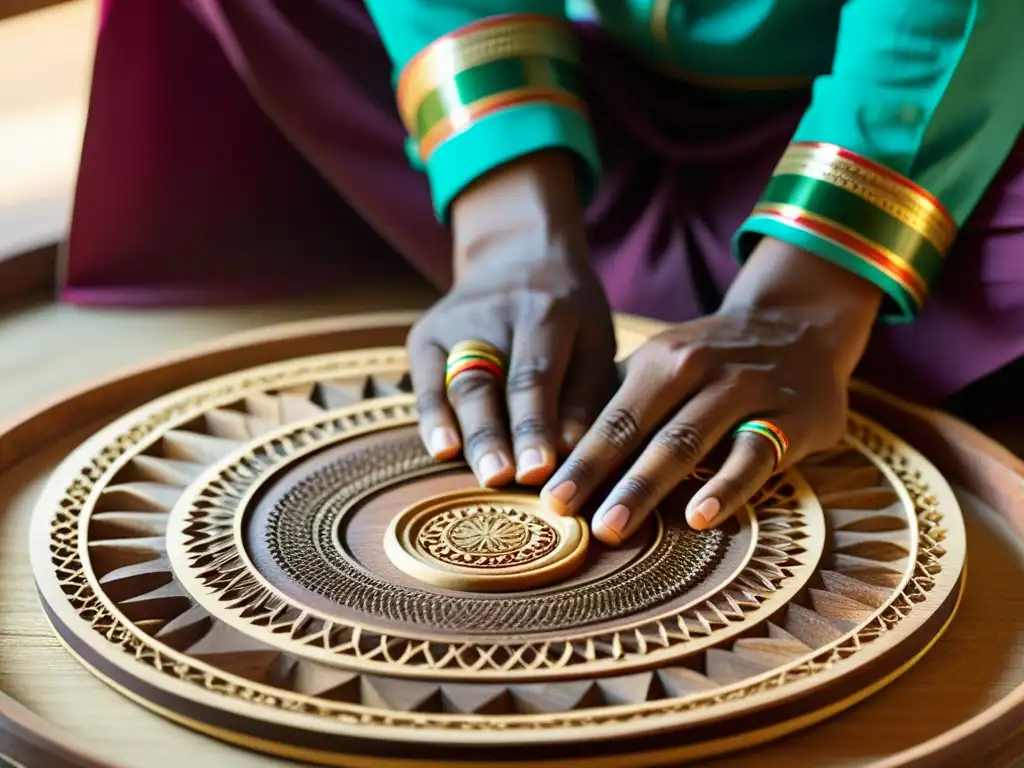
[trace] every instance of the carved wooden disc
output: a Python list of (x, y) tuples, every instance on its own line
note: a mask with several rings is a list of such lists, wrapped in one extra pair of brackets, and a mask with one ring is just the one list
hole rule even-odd
[(393, 563), (405, 573), (428, 584), (457, 591), (482, 592), (506, 592), (532, 589), (561, 581), (583, 564), (589, 541), (589, 527), (580, 517), (560, 517), (546, 511), (535, 494), (474, 490), (448, 492), (413, 504), (395, 517), (383, 539), (384, 550)]
[(863, 417), (851, 417), (845, 443), (772, 481), (737, 518), (717, 531), (695, 532), (683, 520), (682, 507), (708, 473), (697, 472), (624, 547), (612, 550), (589, 538), (585, 520), (550, 517), (527, 488), (485, 492), (462, 463), (436, 464), (420, 446), (403, 351), (387, 348), (297, 359), (215, 379), (166, 396), (116, 421), (78, 448), (54, 474), (34, 517), (32, 562), (46, 612), (61, 640), (90, 670), (141, 704), (195, 729), (256, 749), (330, 765), (473, 765), (538, 760), (592, 766), (675, 764), (770, 739), (846, 708), (897, 676), (934, 642), (956, 609), (965, 557), (963, 522), (953, 494), (936, 470), (910, 447)]

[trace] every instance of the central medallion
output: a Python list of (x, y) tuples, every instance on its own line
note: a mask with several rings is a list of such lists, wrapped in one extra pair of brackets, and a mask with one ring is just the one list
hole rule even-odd
[(428, 499), (406, 508), (394, 519), (385, 535), (385, 551), (396, 567), (416, 579), (438, 587), (471, 592), (507, 592), (538, 588), (565, 579), (583, 562), (589, 542), (588, 527), (579, 517), (558, 517), (545, 509), (536, 496), (524, 493), (504, 493), (480, 488), (452, 492)]
[(558, 533), (552, 526), (537, 516), (509, 506), (476, 505), (448, 510), (434, 517), (420, 531), (416, 544), (435, 558), (451, 565), (490, 568), (529, 563), (544, 557), (556, 547), (559, 541)]

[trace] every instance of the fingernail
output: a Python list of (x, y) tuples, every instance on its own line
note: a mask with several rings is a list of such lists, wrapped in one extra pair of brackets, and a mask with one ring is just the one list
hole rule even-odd
[(517, 464), (517, 481), (523, 483), (539, 483), (543, 481), (553, 468), (553, 463), (547, 459), (542, 451), (536, 448), (528, 448), (520, 454)]
[(702, 530), (710, 526), (721, 509), (720, 501), (714, 497), (710, 497), (701, 502), (693, 511), (693, 519), (691, 522), (698, 530)]
[(630, 510), (621, 503), (612, 507), (601, 516), (594, 528), (594, 535), (603, 542), (611, 546), (618, 546), (624, 540), (624, 531), (631, 515)]
[(512, 467), (502, 456), (496, 453), (487, 453), (479, 461), (477, 465), (477, 473), (480, 481), (484, 486), (499, 485), (511, 479), (511, 473)]
[(582, 438), (586, 432), (586, 427), (581, 423), (574, 420), (568, 420), (562, 424), (561, 438), (564, 445), (569, 448), (573, 448)]
[(548, 501), (553, 503), (554, 511), (558, 514), (564, 515), (569, 513), (568, 507), (578, 490), (576, 484), (572, 481), (564, 481), (552, 489), (542, 491), (542, 497)]
[(432, 456), (437, 459), (448, 458), (458, 450), (459, 445), (457, 436), (454, 430), (449, 427), (437, 427), (431, 432), (430, 443), (430, 448)]

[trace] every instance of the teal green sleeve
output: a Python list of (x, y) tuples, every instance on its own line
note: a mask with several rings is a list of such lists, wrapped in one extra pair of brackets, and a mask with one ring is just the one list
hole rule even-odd
[(579, 159), (581, 193), (587, 198), (595, 185), (600, 163), (584, 97), (576, 35), (566, 19), (566, 0), (367, 0), (368, 8), (395, 66), (397, 104), (408, 134), (407, 153), (412, 162), (426, 170), (438, 219), (446, 220), (450, 203), (466, 186), (488, 171), (524, 155), (549, 148), (564, 148)]
[(763, 235), (781, 239), (844, 266), (881, 286), (887, 297), (882, 319), (902, 321), (914, 319), (958, 232), (997, 173), (1024, 127), (1024, 0), (847, 0), (843, 10), (832, 71), (815, 82), (812, 102), (758, 204), (735, 238), (738, 257), (744, 259)]

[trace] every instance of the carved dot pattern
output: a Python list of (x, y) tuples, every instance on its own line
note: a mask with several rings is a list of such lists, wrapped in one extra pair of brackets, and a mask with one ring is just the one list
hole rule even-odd
[(721, 555), (725, 540), (721, 530), (694, 532), (683, 523), (667, 521), (664, 533), (653, 551), (599, 581), (579, 584), (555, 592), (497, 596), (443, 595), (406, 587), (364, 569), (335, 547), (334, 533), (352, 502), (371, 489), (380, 489), (424, 474), (451, 469), (451, 465), (436, 465), (416, 438), (402, 438), (379, 444), (342, 458), (301, 481), (285, 494), (268, 516), (266, 536), (268, 548), (278, 566), (299, 584), (331, 601), (370, 616), (456, 632), (544, 632), (571, 629), (629, 615), (666, 602), (685, 592), (706, 575)]
[(431, 518), (421, 529), (417, 538), (417, 546), (436, 559), (452, 565), (479, 568), (497, 568), (527, 564), (543, 557), (555, 549), (560, 540), (557, 531), (541, 518), (519, 509), (505, 506), (475, 506), (445, 510)]
[[(765, 712), (765, 696), (780, 694), (784, 701), (790, 685), (824, 684), (858, 664), (858, 658), (878, 652), (875, 639), (888, 638), (911, 616), (918, 626), (933, 613), (963, 562), (950, 554), (949, 541), (962, 540), (962, 527), (947, 528), (959, 515), (949, 515), (935, 489), (936, 475), (887, 435), (855, 418), (849, 428), (848, 437), (896, 473), (911, 502), (909, 512), (916, 518), (917, 556), (911, 564), (912, 579), (896, 588), (896, 597), (881, 601), (870, 618), (851, 631), (820, 611), (845, 608), (842, 592), (807, 590), (831, 598), (813, 611), (792, 603), (783, 629), (796, 631), (802, 619), (804, 629), (816, 634), (829, 627), (835, 640), (811, 643), (815, 652), (737, 685), (732, 677), (697, 694), (680, 696), (662, 688), (662, 671), (694, 673), (691, 668), (647, 671), (647, 687), (637, 698), (646, 705), (604, 708), (601, 703), (621, 704), (622, 686), (614, 686), (616, 700), (600, 698), (605, 684), (636, 680), (638, 676), (613, 678), (587, 683), (583, 700), (566, 695), (575, 689), (543, 684), (561, 711), (536, 710), (536, 698), (525, 699), (529, 708), (513, 717), (454, 717), (445, 709), (441, 716), (434, 713), (449, 706), (448, 695), (459, 687), (441, 684), (430, 692), (396, 697), (400, 707), (394, 709), (383, 692), (372, 687), (382, 679), (365, 676), (355, 682), (372, 695), (372, 700), (358, 693), (356, 703), (323, 694), (313, 696), (260, 682), (254, 685), (231, 671), (195, 661), (193, 648), (184, 651), (153, 639), (149, 631), (127, 620), (113, 605), (131, 603), (161, 616), (173, 616), (180, 608), (168, 608), (179, 601), (167, 599), (169, 585), (164, 582), (152, 592), (120, 602), (93, 588), (97, 580), (88, 556), (89, 532), (83, 516), (98, 489), (109, 485), (119, 460), (140, 450), (153, 433), (187, 416), (196, 416), (198, 409), (248, 390), (264, 391), (280, 380), (262, 373), (235, 376), (229, 384), (208, 387), (200, 396), (181, 397), (162, 410), (153, 412), (87, 454), (75, 454), (75, 474), (60, 479), (60, 500), (37, 521), (46, 525), (50, 541), (49, 567), (36, 577), (57, 585), (80, 622), (64, 630), (82, 639), (104, 644), (117, 668), (131, 673), (137, 665), (146, 671), (142, 687), (130, 676), (129, 688), (141, 697), (151, 697), (154, 682), (159, 690), (169, 690), (161, 680), (168, 679), (174, 693), (186, 687), (198, 701), (223, 697), (226, 709), (242, 718), (259, 718), (259, 727), (280, 711), (289, 719), (298, 714), (352, 726), (430, 730), (430, 744), (441, 742), (466, 746), (482, 743), (463, 741), (461, 734), (513, 734), (525, 744), (538, 731), (567, 728), (576, 729), (569, 738), (578, 754), (584, 754), (607, 725), (630, 727), (630, 736), (640, 734), (651, 717), (663, 728), (665, 717), (704, 710), (719, 719), (718, 706), (737, 707), (745, 700), (757, 702), (757, 713)], [(280, 440), (239, 464), (238, 474), (224, 473), (193, 520), (199, 547), (224, 545), (202, 534), (220, 535), (230, 520), (221, 519), (221, 503), (234, 502), (234, 488), (246, 488), (255, 476), (276, 466), (276, 461), (315, 436), (334, 434), (341, 428), (328, 422), (309, 431)], [(900, 569), (889, 563), (868, 562), (858, 555), (878, 531), (863, 522), (889, 518), (897, 512), (840, 505), (825, 511), (844, 523), (831, 526), (833, 537), (846, 537), (845, 567), (853, 574), (865, 573), (875, 578), (899, 577)], [(222, 590), (236, 589), (231, 599), (256, 593), (248, 607), (254, 622), (283, 623), (281, 604), (261, 596), (251, 582), (239, 581), (235, 560), (227, 559), (216, 564)], [(758, 601), (759, 590), (770, 590), (777, 581), (769, 574), (761, 586), (744, 586), (749, 602), (729, 596), (733, 608), (705, 604), (698, 615), (705, 617), (707, 634), (718, 631), (717, 618), (726, 623)], [(784, 547), (773, 555), (771, 542), (791, 541), (784, 517), (767, 516), (761, 527), (775, 526), (766, 541), (766, 556), (782, 558), (793, 551)], [(397, 475), (374, 466), (362, 477), (349, 478), (365, 490), (381, 482), (394, 482)], [(725, 652), (739, 657), (741, 642), (754, 641), (748, 649), (763, 655), (756, 635), (736, 641), (730, 652), (721, 647), (709, 649), (704, 659), (722, 659)], [(287, 376), (336, 375), (339, 364), (317, 368), (289, 367)], [(409, 473), (434, 471), (429, 463), (413, 458), (402, 470)], [(849, 579), (838, 583), (842, 589), (855, 588), (854, 598), (873, 586), (867, 581), (851, 584)], [(858, 481), (852, 479), (848, 498), (859, 499)], [(132, 543), (159, 560), (160, 551), (141, 548), (144, 538)], [(141, 582), (153, 587), (152, 572), (141, 574)], [(174, 620), (197, 615), (192, 606)], [(512, 685), (501, 694), (509, 700)], [(230, 557), (230, 550), (223, 549), (220, 556)], [(372, 360), (362, 365), (378, 365), (380, 361)]]

